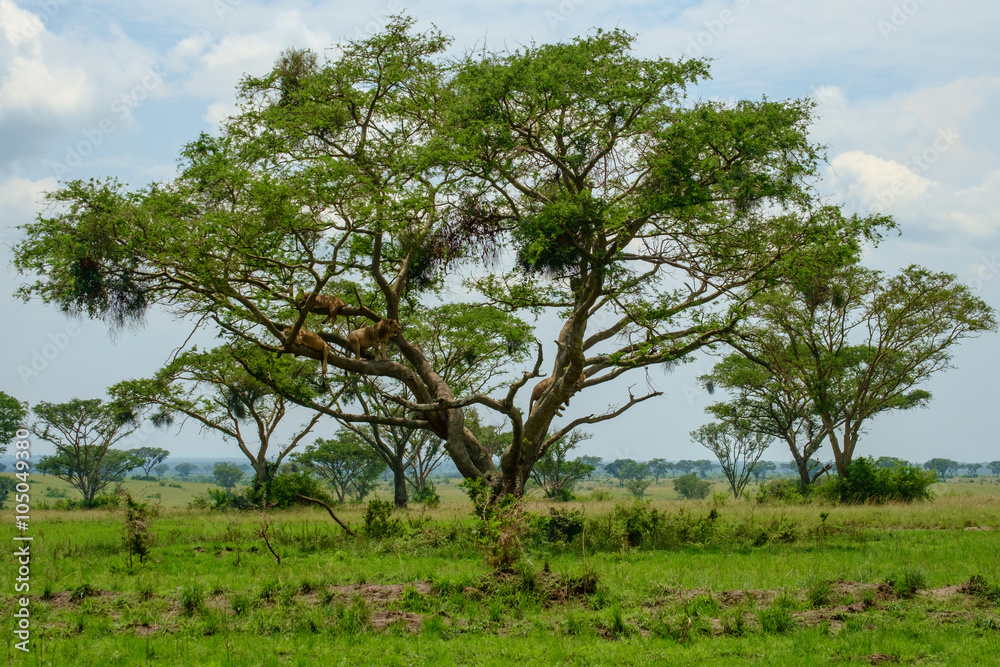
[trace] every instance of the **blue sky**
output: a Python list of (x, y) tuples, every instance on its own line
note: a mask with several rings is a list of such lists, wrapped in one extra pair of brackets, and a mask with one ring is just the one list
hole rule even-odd
[[(1000, 136), (996, 119), (1000, 101), (1000, 4), (983, 1), (948, 3), (931, 0), (837, 0), (821, 3), (755, 0), (704, 2), (599, 2), (595, 0), (477, 4), (440, 2), (258, 2), (249, 0), (93, 2), (0, 0), (0, 237), (5, 289), (0, 291), (1, 390), (31, 403), (103, 396), (106, 387), (122, 379), (152, 374), (185, 339), (192, 325), (153, 313), (146, 328), (111, 340), (102, 324), (68, 321), (54, 308), (14, 300), (10, 294), (23, 279), (11, 269), (9, 245), (19, 239), (16, 227), (37, 215), (42, 194), (60, 180), (114, 175), (135, 186), (172, 177), (179, 148), (203, 131), (212, 132), (233, 109), (234, 91), (243, 73), (266, 73), (281, 50), (291, 46), (323, 50), (381, 26), (389, 14), (402, 10), (452, 36), (456, 54), (485, 43), (489, 48), (565, 40), (595, 28), (619, 27), (638, 34), (638, 55), (712, 57), (712, 79), (693, 92), (702, 98), (815, 98), (819, 104), (812, 137), (827, 147), (828, 164), (820, 187), (830, 201), (857, 212), (884, 211), (895, 216), (902, 232), (868, 254), (869, 265), (891, 272), (912, 262), (956, 274), (995, 307), (1000, 306)], [(876, 419), (858, 452), (923, 461), (934, 456), (980, 461), (1000, 458), (995, 425), (997, 337), (990, 335), (961, 343), (952, 369), (927, 384), (935, 399), (926, 410)], [(700, 355), (684, 368), (650, 378), (664, 395), (597, 429), (581, 451), (609, 458), (703, 458), (709, 453), (690, 442), (687, 433), (707, 420), (702, 409), (714, 399), (698, 389), (694, 377), (710, 369), (713, 359)], [(148, 432), (138, 437), (183, 456), (236, 456), (235, 448), (201, 436), (194, 427), (168, 433)], [(617, 396), (579, 397), (566, 415), (601, 410), (628, 397), (623, 383)], [(790, 455), (776, 444), (766, 457), (785, 461)]]

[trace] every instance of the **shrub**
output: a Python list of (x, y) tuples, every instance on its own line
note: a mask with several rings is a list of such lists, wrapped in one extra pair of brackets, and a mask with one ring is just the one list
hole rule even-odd
[(551, 542), (571, 542), (575, 537), (583, 532), (584, 525), (582, 512), (578, 510), (563, 510), (552, 508), (549, 517), (541, 518), (540, 527), (545, 540)]
[(440, 495), (436, 492), (436, 487), (429, 479), (422, 488), (412, 494), (411, 499), (414, 502), (423, 504), (429, 507), (437, 507), (441, 502)]
[(707, 497), (710, 491), (711, 487), (710, 483), (699, 478), (697, 474), (693, 473), (689, 473), (673, 479), (673, 484), (675, 491), (682, 497), (686, 499), (703, 499)]
[[(16, 486), (16, 482), (14, 478), (8, 477), (0, 477), (0, 505), (1, 507)], [(48, 496), (51, 497), (60, 497), (58, 496)], [(62, 497), (66, 497), (64, 493)]]
[(756, 498), (757, 503), (761, 504), (778, 502), (779, 503), (800, 503), (804, 502), (805, 498), (801, 492), (798, 482), (786, 479), (779, 479), (770, 481), (760, 485), (757, 491)]
[(89, 501), (81, 499), (79, 500), (67, 500), (56, 503), (56, 508), (68, 510), (81, 509), (113, 509), (118, 507), (120, 503), (118, 496), (108, 495), (99, 495)]
[(610, 501), (613, 497), (611, 492), (606, 489), (602, 488), (596, 488), (591, 491), (590, 495), (592, 500), (600, 502), (606, 501)]
[(299, 494), (318, 499), (330, 504), (334, 502), (324, 489), (320, 481), (305, 472), (296, 473), (282, 473), (265, 482), (255, 481), (251, 487), (245, 490), (244, 495), (248, 505), (252, 507), (282, 509), (311, 503), (298, 496)]
[(621, 532), (629, 547), (637, 547), (650, 542), (658, 534), (662, 532), (665, 526), (666, 515), (650, 507), (650, 501), (641, 501), (637, 500), (630, 504), (616, 504), (613, 515), (614, 522)]
[(911, 502), (917, 500), (929, 500), (932, 496), (929, 487), (938, 480), (934, 471), (925, 471), (915, 466), (905, 463), (901, 463), (892, 468), (878, 468), (873, 457), (863, 457), (853, 461), (848, 467), (845, 475), (836, 477), (822, 487), (823, 494), (831, 499), (846, 503), (883, 503), (893, 501)]
[(374, 498), (368, 502), (364, 518), (364, 533), (368, 538), (381, 539), (395, 537), (401, 535), (404, 529), (399, 519), (391, 516), (395, 506), (387, 501)]

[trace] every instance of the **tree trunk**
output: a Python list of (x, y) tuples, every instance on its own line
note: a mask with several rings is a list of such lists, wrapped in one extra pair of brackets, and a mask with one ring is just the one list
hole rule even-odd
[(408, 503), (408, 497), (407, 484), (405, 474), (405, 464), (401, 458), (395, 460), (391, 466), (393, 474), (394, 490), (394, 503), (396, 508), (406, 508)]

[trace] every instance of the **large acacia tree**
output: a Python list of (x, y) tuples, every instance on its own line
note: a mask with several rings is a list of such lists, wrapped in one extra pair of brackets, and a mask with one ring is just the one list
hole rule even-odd
[[(320, 352), (292, 343), (310, 313), (293, 307), (299, 291), (336, 293), (347, 299), (346, 327), (320, 332), (331, 348), (330, 365), (343, 372), (380, 379), (404, 414), (367, 414), (346, 404), (326, 406), (300, 394), (301, 403), (347, 422), (428, 430), (441, 439), (462, 475), (483, 480), (494, 492), (520, 494), (534, 465), (554, 443), (578, 426), (611, 419), (660, 392), (625, 392), (604, 412), (553, 421), (576, 392), (586, 392), (637, 370), (669, 363), (728, 337), (754, 293), (820, 263), (846, 261), (885, 219), (845, 219), (837, 209), (818, 205), (811, 187), (820, 155), (806, 137), (811, 107), (806, 101), (745, 101), (732, 105), (687, 100), (686, 89), (708, 76), (704, 60), (639, 59), (631, 52), (633, 37), (618, 30), (560, 43), (471, 56), (455, 64), (442, 54), (449, 41), (435, 31), (417, 34), (409, 18), (395, 17), (383, 33), (344, 45), (325, 63), (309, 52), (287, 51), (266, 76), (246, 78), (239, 91), (240, 111), (214, 136), (203, 135), (183, 149), (179, 177), (131, 192), (116, 181), (69, 183), (48, 195), (54, 209), (25, 228), (27, 238), (16, 247), (16, 267), (39, 278), (19, 292), (120, 325), (136, 321), (154, 304), (180, 315), (214, 321), (226, 334), (261, 348), (320, 358)], [(534, 363), (514, 369), (499, 392), (451, 382), (441, 361), (408, 334), (428, 307), (453, 300), (457, 276), (466, 277), (461, 301), (491, 316), (547, 315), (560, 323), (554, 341), (538, 341)], [(392, 359), (372, 362), (346, 353), (346, 330), (384, 317), (401, 320)], [(510, 424), (511, 440), (496, 461), (466, 420), (471, 408)], [(545, 374), (553, 378), (529, 413), (526, 385)], [(489, 357), (469, 357), (472, 364), (491, 364)], [(278, 381), (274, 391), (293, 391)]]

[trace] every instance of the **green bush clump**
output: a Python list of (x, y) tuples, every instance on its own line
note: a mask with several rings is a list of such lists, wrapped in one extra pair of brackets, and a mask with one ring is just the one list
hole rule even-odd
[(805, 498), (800, 489), (798, 482), (786, 479), (776, 479), (760, 485), (755, 496), (756, 502), (760, 504), (773, 503), (788, 503), (795, 504), (804, 502)]
[(583, 516), (581, 510), (562, 510), (555, 508), (550, 508), (550, 516), (539, 518), (539, 529), (545, 540), (549, 542), (571, 542), (575, 537), (583, 532), (584, 526)]
[(636, 547), (656, 541), (657, 536), (662, 536), (666, 523), (666, 515), (657, 510), (651, 508), (650, 501), (643, 501), (637, 500), (630, 504), (616, 503), (613, 514), (613, 520), (629, 547)]
[(915, 466), (903, 463), (899, 464), (892, 468), (878, 468), (873, 457), (863, 457), (853, 461), (848, 467), (845, 475), (836, 477), (820, 488), (824, 496), (829, 499), (851, 504), (866, 503), (882, 503), (896, 501), (908, 502), (931, 499), (930, 486), (937, 481), (935, 471), (925, 471)]
[(264, 508), (284, 509), (298, 505), (310, 504), (310, 501), (304, 500), (300, 495), (318, 499), (331, 505), (334, 501), (323, 488), (321, 482), (306, 472), (282, 473), (265, 482), (255, 481), (253, 485), (244, 492), (244, 496), (248, 504), (253, 507)]
[(82, 509), (113, 509), (118, 507), (120, 503), (118, 496), (108, 495), (100, 495), (88, 501), (83, 499), (60, 501), (54, 504), (55, 509), (67, 510)]
[(430, 507), (437, 507), (441, 501), (440, 495), (436, 492), (436, 487), (433, 482), (427, 481), (424, 487), (415, 492), (411, 496), (411, 500), (416, 503), (420, 503)]
[(387, 501), (374, 498), (368, 502), (364, 518), (364, 533), (368, 538), (381, 539), (395, 537), (403, 534), (404, 530), (403, 526), (399, 519), (391, 516), (395, 506)]
[(710, 483), (701, 479), (694, 473), (689, 473), (673, 479), (673, 484), (675, 491), (685, 499), (705, 499), (709, 494), (711, 487)]

